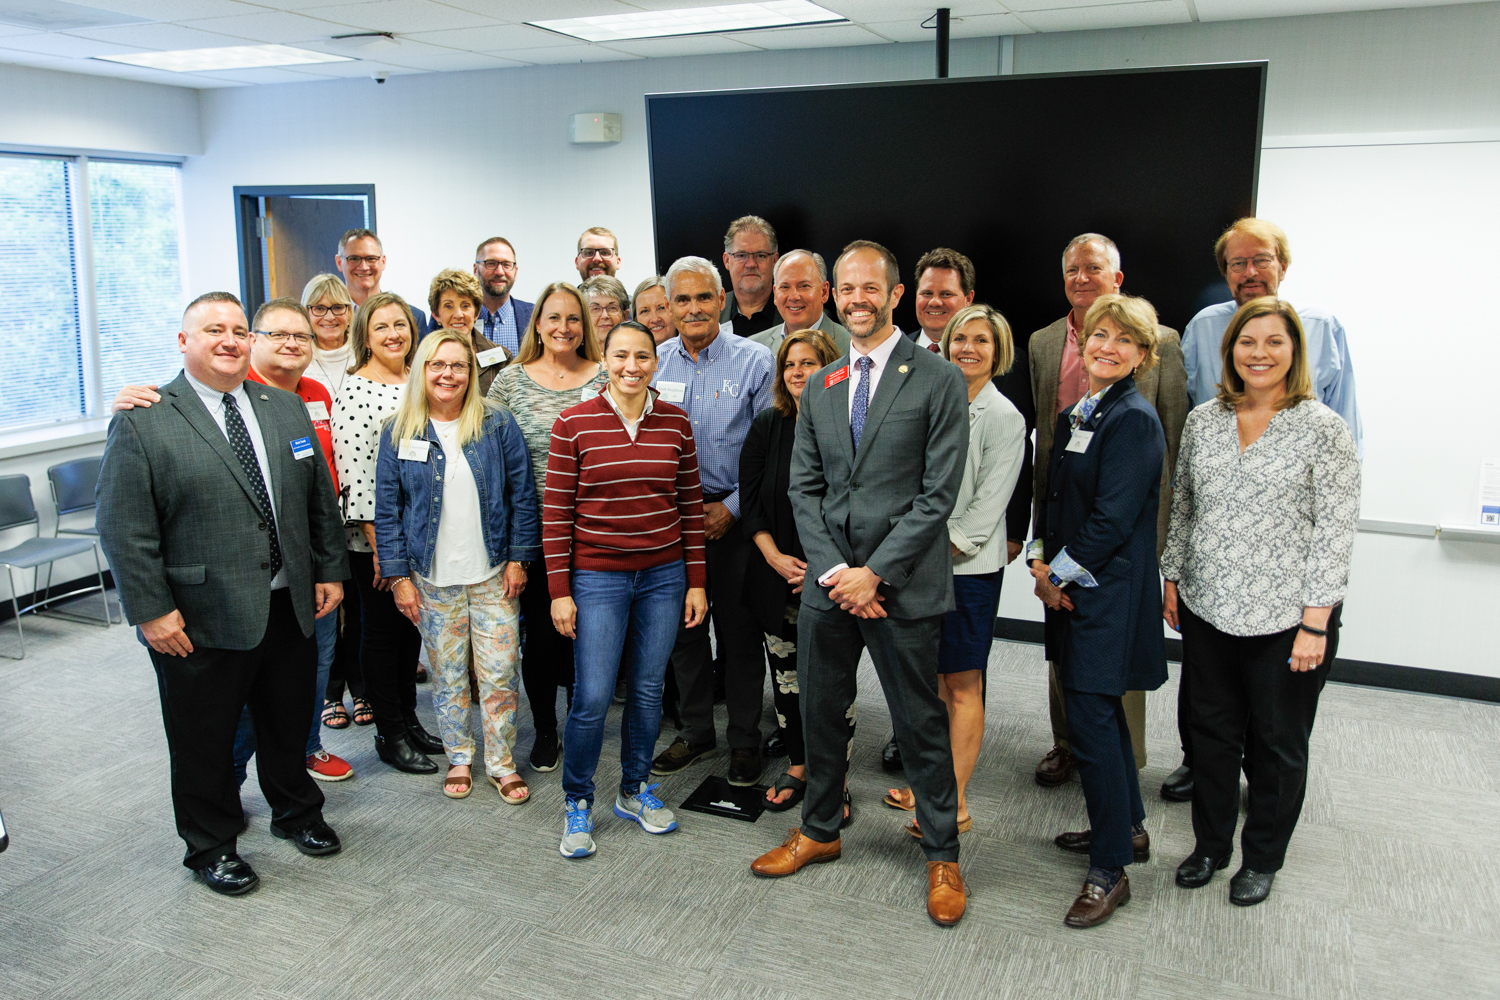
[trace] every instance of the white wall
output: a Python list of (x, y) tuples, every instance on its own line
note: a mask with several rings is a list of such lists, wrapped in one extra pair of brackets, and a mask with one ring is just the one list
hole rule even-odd
[(199, 121), (198, 91), (148, 83), (0, 64), (0, 144), (154, 154), (199, 155), (205, 151)]

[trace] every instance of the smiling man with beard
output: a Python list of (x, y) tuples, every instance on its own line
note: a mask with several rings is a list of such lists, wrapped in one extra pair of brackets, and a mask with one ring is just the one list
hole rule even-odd
[(484, 337), (493, 343), (504, 347), (513, 354), (519, 350), (519, 335), (527, 326), (534, 304), (512, 296), (518, 272), (517, 257), (513, 246), (507, 238), (497, 236), (483, 241), (476, 250), (474, 274), (481, 284), (483, 301), (478, 317)]

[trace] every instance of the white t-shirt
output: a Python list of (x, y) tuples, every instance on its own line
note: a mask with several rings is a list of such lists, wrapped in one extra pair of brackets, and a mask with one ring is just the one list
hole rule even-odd
[(312, 361), (304, 372), (305, 376), (324, 385), (335, 402), (339, 397), (353, 359), (352, 350), (346, 339), (345, 344), (331, 351), (326, 351), (314, 346)]
[(472, 470), (458, 443), (458, 422), (433, 419), (432, 423), (437, 433), (443, 452), (446, 478), (432, 566), (428, 582), (434, 587), (449, 587), (482, 583), (502, 571), (504, 565), (490, 566), (482, 529), (479, 496)]

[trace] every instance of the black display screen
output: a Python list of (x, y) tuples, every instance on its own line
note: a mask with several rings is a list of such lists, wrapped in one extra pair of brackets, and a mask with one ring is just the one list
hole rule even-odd
[(1164, 324), (1181, 329), (1199, 307), (1229, 297), (1213, 260), (1212, 245), (1225, 226), (1255, 209), (1266, 63), (1245, 63), (1175, 69), (971, 78), (880, 84), (647, 95), (656, 257), (659, 273), (683, 254), (704, 255), (722, 268), (723, 233), (732, 219), (749, 213), (765, 217), (777, 230), (781, 251), (802, 247), (822, 253), (831, 268), (842, 246), (858, 238), (880, 241), (897, 255), (907, 292), (895, 319), (905, 330), (915, 329), (913, 268), (920, 254), (940, 245), (957, 249), (974, 260), (979, 300), (1005, 313), (1019, 340), (1066, 313), (1060, 254), (1071, 237), (1090, 230), (1110, 236), (1121, 248), (1125, 291), (1151, 299)]

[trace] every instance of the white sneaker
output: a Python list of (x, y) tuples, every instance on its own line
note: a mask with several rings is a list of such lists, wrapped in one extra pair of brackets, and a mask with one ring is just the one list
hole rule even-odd
[(614, 813), (621, 818), (636, 822), (649, 834), (663, 834), (675, 831), (678, 827), (673, 814), (653, 793), (660, 785), (640, 782), (638, 794), (626, 796), (623, 791), (619, 792), (614, 807)]

